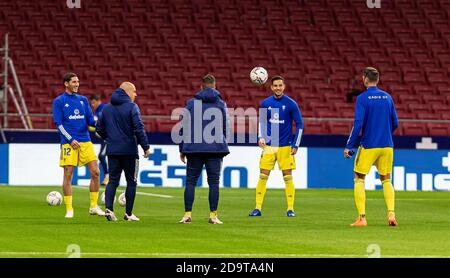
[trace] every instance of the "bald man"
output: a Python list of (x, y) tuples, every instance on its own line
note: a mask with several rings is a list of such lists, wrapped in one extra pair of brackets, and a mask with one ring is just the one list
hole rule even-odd
[(112, 93), (110, 104), (106, 105), (97, 123), (96, 130), (100, 137), (106, 140), (106, 154), (108, 157), (110, 176), (109, 184), (106, 188), (105, 199), (105, 216), (108, 221), (117, 221), (113, 207), (116, 191), (119, 184), (122, 171), (124, 172), (127, 184), (125, 195), (126, 201), (126, 212), (124, 216), (124, 220), (129, 221), (140, 221), (132, 212), (136, 193), (138, 166), (139, 162), (138, 149), (139, 144), (142, 148), (146, 159), (149, 155), (149, 143), (146, 135), (138, 106), (134, 102), (137, 95), (135, 85), (129, 82), (124, 82)]

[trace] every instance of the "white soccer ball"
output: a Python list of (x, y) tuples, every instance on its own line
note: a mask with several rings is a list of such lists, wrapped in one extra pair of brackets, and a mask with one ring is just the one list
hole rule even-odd
[(57, 191), (53, 191), (49, 193), (48, 194), (46, 198), (47, 203), (52, 206), (57, 206), (62, 204), (63, 200), (63, 199), (62, 195), (58, 192)]
[(250, 78), (252, 83), (260, 85), (264, 84), (268, 79), (268, 74), (266, 69), (262, 67), (256, 67), (252, 69), (250, 73)]
[[(101, 204), (104, 205), (105, 205), (105, 192), (103, 192), (101, 196)], [(114, 196), (114, 203), (116, 203), (116, 199)]]
[(118, 202), (121, 207), (122, 205), (122, 207), (126, 205), (126, 202), (125, 193), (121, 193), (118, 198)]

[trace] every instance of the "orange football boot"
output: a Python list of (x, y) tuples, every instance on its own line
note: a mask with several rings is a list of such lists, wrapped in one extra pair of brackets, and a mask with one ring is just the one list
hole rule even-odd
[(352, 224), (349, 226), (356, 227), (361, 227), (366, 226), (368, 225), (365, 217), (358, 216), (353, 224)]
[(396, 220), (395, 213), (389, 213), (388, 218), (388, 225), (391, 226), (398, 226), (398, 222)]

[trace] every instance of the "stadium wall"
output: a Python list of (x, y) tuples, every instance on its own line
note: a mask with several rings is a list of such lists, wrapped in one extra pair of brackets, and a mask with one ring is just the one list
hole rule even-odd
[[(60, 150), (59, 144), (7, 144), (0, 145), (0, 183), (12, 185), (60, 185), (62, 181), (62, 170), (58, 167)], [(395, 150), (394, 166), (392, 179), (396, 191), (450, 191), (450, 150)], [(300, 148), (296, 156), (297, 168), (293, 173), (295, 185), (297, 189), (316, 188), (353, 188), (353, 159), (343, 159), (342, 148), (311, 148)], [(153, 154), (149, 159), (144, 159), (141, 154), (138, 184), (142, 186), (182, 187), (185, 180), (185, 166), (179, 159), (178, 147), (174, 145), (152, 145), (151, 149)], [(220, 187), (245, 188), (255, 188), (259, 174), (259, 160), (261, 152), (257, 146), (230, 146), (231, 154), (224, 159), (221, 182)], [(86, 167), (80, 167), (75, 171), (73, 185), (88, 185), (90, 177)], [(366, 179), (366, 189), (375, 190), (383, 188), (374, 166)], [(280, 171), (275, 171), (271, 174), (268, 184), (268, 188), (285, 188)], [(198, 186), (207, 186), (205, 171), (203, 173)], [(123, 176), (120, 184), (125, 184)], [(100, 146), (96, 145), (97, 153)]]

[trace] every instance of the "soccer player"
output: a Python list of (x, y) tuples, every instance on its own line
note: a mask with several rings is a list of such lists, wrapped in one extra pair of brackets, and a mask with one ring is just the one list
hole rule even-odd
[(106, 151), (108, 158), (110, 169), (110, 180), (105, 193), (105, 215), (108, 221), (117, 221), (113, 208), (113, 206), (116, 190), (119, 184), (122, 171), (124, 172), (127, 183), (125, 195), (126, 203), (126, 212), (124, 216), (124, 220), (129, 221), (139, 221), (140, 219), (132, 213), (135, 199), (137, 183), (137, 178), (139, 163), (138, 149), (137, 145), (140, 145), (144, 151), (144, 157), (148, 158), (150, 153), (147, 135), (146, 135), (139, 108), (134, 101), (137, 95), (135, 85), (129, 82), (123, 82), (117, 90), (112, 94), (110, 104), (106, 105), (100, 117), (96, 128), (97, 132), (107, 143)]
[[(179, 134), (183, 135), (183, 141), (179, 145), (181, 162), (186, 163), (187, 157), (186, 178), (186, 183), (184, 195), (185, 213), (179, 223), (184, 224), (192, 223), (192, 210), (195, 194), (195, 188), (204, 165), (206, 169), (209, 188), (209, 201), (210, 209), (209, 224), (224, 224), (218, 218), (219, 186), (223, 157), (229, 154), (227, 139), (227, 135), (229, 124), (227, 107), (220, 94), (216, 89), (216, 82), (215, 77), (209, 74), (203, 77), (201, 86), (202, 90), (196, 94), (194, 98), (187, 101), (186, 110), (190, 117), (183, 116), (182, 129)], [(215, 138), (207, 138), (203, 136), (208, 128), (211, 128), (212, 121), (206, 119), (202, 116), (208, 112), (214, 113), (213, 111), (220, 113), (214, 120), (221, 119), (220, 124), (222, 129), (214, 129), (215, 135), (210, 134)], [(196, 118), (203, 119), (198, 123), (193, 123)], [(196, 135), (202, 136), (199, 141)]]
[[(107, 185), (109, 180), (108, 163), (107, 165), (106, 154), (106, 142), (103, 140), (101, 140), (101, 146), (98, 158), (103, 169), (104, 175), (104, 179), (101, 185)], [(96, 94), (92, 94), (90, 98), (90, 103), (92, 108), (94, 112), (94, 119), (97, 121), (105, 106), (105, 105), (102, 101), (100, 95)], [(95, 128), (93, 128), (93, 131), (95, 131)]]
[(72, 203), (72, 180), (74, 167), (87, 165), (91, 175), (90, 188), (90, 206), (89, 213), (92, 215), (99, 215), (103, 217), (104, 213), (97, 204), (100, 183), (99, 178), (99, 170), (94, 148), (89, 135), (88, 126), (95, 126), (95, 120), (88, 101), (86, 97), (77, 94), (79, 86), (79, 80), (76, 74), (72, 73), (68, 73), (64, 75), (63, 80), (66, 90), (63, 94), (54, 99), (52, 107), (54, 121), (60, 135), (61, 146), (60, 165), (64, 170), (63, 186), (64, 198), (64, 202), (66, 206), (66, 218), (73, 218), (74, 214)]
[[(256, 207), (248, 216), (262, 216), (261, 210), (266, 190), (266, 184), (270, 174), (274, 167), (277, 161), (279, 169), (282, 170), (283, 178), (286, 186), (285, 191), (287, 202), (287, 217), (295, 217), (294, 207), (295, 189), (292, 177), (292, 170), (296, 169), (295, 158), (300, 143), (303, 130), (303, 123), (300, 109), (294, 100), (284, 94), (285, 86), (284, 79), (280, 76), (274, 76), (271, 80), (272, 83), (271, 88), (273, 95), (265, 99), (259, 107), (267, 111), (267, 117), (259, 117), (259, 136), (258, 144), (263, 150), (260, 162), (260, 175), (256, 190)], [(292, 134), (293, 126), (295, 122), (295, 135)]]
[[(359, 146), (354, 163), (354, 194), (355, 202), (358, 212), (358, 216), (355, 222), (350, 226), (367, 226), (365, 206), (365, 190), (364, 183), (365, 177), (369, 172), (373, 164), (375, 164), (382, 182), (385, 200), (388, 212), (388, 226), (398, 226), (394, 211), (395, 195), (394, 190), (391, 180), (391, 175), (393, 163), (393, 143), (392, 134), (398, 126), (398, 120), (396, 110), (391, 96), (387, 93), (377, 88), (379, 80), (379, 72), (374, 67), (367, 67), (363, 72), (363, 82), (367, 90), (358, 96), (356, 102), (354, 125), (344, 150), (344, 157), (347, 158), (351, 157), (351, 150)], [(362, 134), (361, 138), (358, 136)]]

